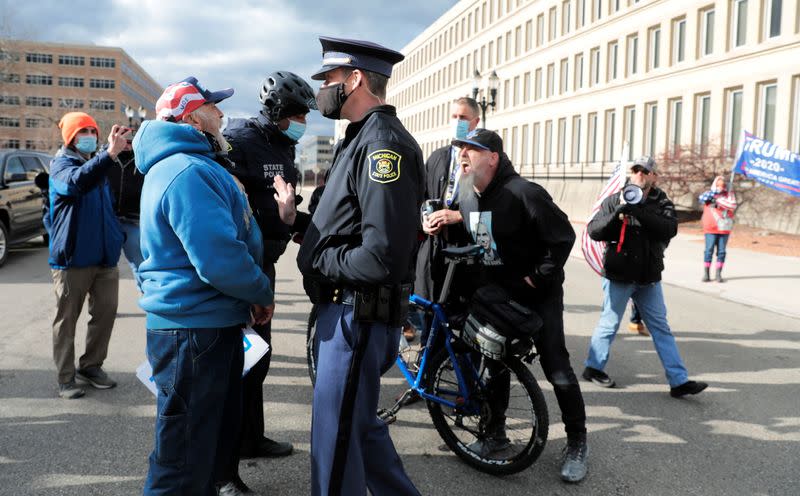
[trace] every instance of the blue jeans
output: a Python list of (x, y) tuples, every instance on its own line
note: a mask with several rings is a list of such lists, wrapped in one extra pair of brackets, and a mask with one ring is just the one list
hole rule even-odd
[(658, 355), (664, 368), (666, 377), (671, 387), (676, 387), (688, 381), (688, 373), (682, 361), (673, 335), (669, 327), (666, 316), (666, 308), (660, 282), (645, 284), (623, 283), (602, 278), (602, 283), (604, 294), (604, 299), (601, 317), (591, 339), (585, 366), (603, 371), (609, 359), (610, 347), (618, 330), (628, 300), (632, 298), (648, 327)]
[(125, 219), (120, 219), (120, 225), (125, 236), (125, 240), (122, 249), (125, 256), (130, 266), (139, 291), (141, 292), (141, 278), (138, 272), (138, 266), (142, 263), (143, 259), (140, 246), (140, 228), (138, 222)]
[(146, 496), (159, 495), (216, 496), (215, 482), (217, 474), (221, 473), (236, 447), (241, 416), (241, 376), (243, 365), (243, 348), (242, 333), (239, 327), (201, 329), (147, 329), (147, 353), (158, 392), (154, 449), (149, 458), (149, 468), (143, 492)]
[(729, 236), (729, 234), (707, 234), (705, 236), (705, 243), (704, 262), (711, 263), (714, 250), (716, 247), (717, 263), (724, 263), (726, 255), (726, 247)]

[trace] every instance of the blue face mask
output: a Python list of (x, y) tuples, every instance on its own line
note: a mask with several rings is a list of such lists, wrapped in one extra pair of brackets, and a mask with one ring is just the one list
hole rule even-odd
[(95, 152), (97, 148), (97, 136), (82, 136), (77, 139), (75, 146), (78, 151), (85, 154), (89, 154)]
[(469, 121), (458, 119), (454, 119), (453, 124), (454, 129), (455, 139), (460, 140), (465, 139), (469, 131), (468, 126), (469, 128)]
[(289, 127), (285, 130), (281, 130), (287, 137), (296, 142), (303, 136), (305, 132), (306, 126), (305, 124), (294, 121), (290, 119), (289, 122)]

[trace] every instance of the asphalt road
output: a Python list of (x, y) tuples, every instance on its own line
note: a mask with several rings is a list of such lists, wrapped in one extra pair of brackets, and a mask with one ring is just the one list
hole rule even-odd
[[(590, 435), (590, 472), (584, 483), (566, 486), (558, 477), (558, 460), (565, 437), (556, 401), (537, 364), (532, 369), (543, 387), (550, 408), (551, 426), (547, 448), (534, 466), (520, 474), (499, 478), (476, 472), (445, 451), (423, 405), (403, 410), (390, 430), (409, 474), (424, 495), (474, 494), (481, 495), (798, 495), (800, 489), (800, 321), (673, 286), (665, 286), (669, 317), (691, 376), (712, 384), (702, 395), (681, 401), (671, 398), (650, 339), (620, 330), (607, 371), (621, 387), (609, 391), (583, 382)], [(83, 400), (58, 400), (49, 326), (55, 309), (46, 249), (33, 245), (14, 250), (0, 273), (0, 495), (140, 495), (153, 436), (154, 397), (136, 379), (134, 370), (144, 359), (144, 313), (136, 306), (137, 291), (123, 260), (119, 312), (105, 368), (120, 384), (109, 391), (89, 390)], [(309, 440), (311, 389), (304, 358), (304, 334), (309, 307), (294, 267), (295, 247), (291, 247), (279, 264), (276, 320), (273, 326), (275, 355), (265, 389), (268, 436), (295, 443), (296, 453), (290, 458), (242, 462), (242, 477), (260, 495), (304, 495), (309, 493)], [(600, 281), (581, 261), (571, 259), (567, 268), (565, 315), (568, 344), (576, 371), (580, 373), (588, 341), (599, 315), (601, 296)], [(400, 375), (392, 370), (384, 381), (385, 404), (402, 390)], [(77, 353), (83, 349), (86, 315), (79, 322)]]

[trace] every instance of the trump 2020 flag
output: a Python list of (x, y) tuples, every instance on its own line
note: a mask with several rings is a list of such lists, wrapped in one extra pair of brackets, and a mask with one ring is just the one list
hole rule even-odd
[[(627, 162), (620, 160), (617, 164), (608, 181), (598, 196), (592, 208), (587, 224), (592, 220), (599, 210), (603, 201), (608, 197), (620, 192), (625, 183), (627, 168)], [(581, 246), (585, 258), (590, 267), (601, 276), (603, 268), (603, 259), (607, 243), (593, 240), (589, 237), (586, 227), (582, 233)], [(622, 154), (623, 157), (627, 156), (628, 145), (625, 143)]]
[(748, 132), (744, 132), (739, 144), (739, 148), (735, 159), (734, 172), (742, 174), (776, 190), (785, 192), (795, 196), (800, 196), (800, 155), (756, 136)]

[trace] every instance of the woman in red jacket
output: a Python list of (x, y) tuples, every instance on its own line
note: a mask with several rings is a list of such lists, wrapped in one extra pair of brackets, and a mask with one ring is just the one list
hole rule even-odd
[(715, 248), (717, 260), (715, 281), (724, 282), (721, 273), (725, 261), (727, 241), (733, 226), (733, 217), (737, 204), (733, 192), (728, 192), (723, 176), (716, 176), (711, 185), (711, 189), (699, 195), (699, 201), (705, 205), (702, 217), (702, 225), (705, 236), (704, 269), (703, 282), (710, 281), (710, 269), (713, 255)]

